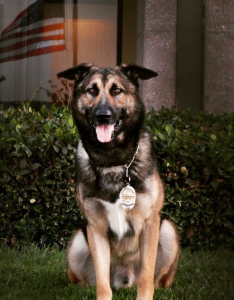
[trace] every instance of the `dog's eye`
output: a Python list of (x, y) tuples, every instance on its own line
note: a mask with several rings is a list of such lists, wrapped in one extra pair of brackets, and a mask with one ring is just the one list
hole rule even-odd
[(115, 90), (114, 88), (114, 93), (115, 95), (119, 95), (122, 91), (120, 88), (116, 88)]
[(96, 94), (96, 90), (93, 88), (89, 88), (88, 91), (91, 95), (95, 95)]

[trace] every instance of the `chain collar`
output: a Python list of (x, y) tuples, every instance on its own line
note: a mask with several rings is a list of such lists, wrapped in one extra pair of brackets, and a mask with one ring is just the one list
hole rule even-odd
[(128, 164), (130, 165), (125, 164), (126, 172), (125, 177), (126, 175), (126, 184), (129, 185), (130, 185), (131, 177), (130, 179), (129, 173), (128, 171), (134, 160), (138, 152), (139, 148), (139, 144), (138, 143), (137, 148), (130, 163)]

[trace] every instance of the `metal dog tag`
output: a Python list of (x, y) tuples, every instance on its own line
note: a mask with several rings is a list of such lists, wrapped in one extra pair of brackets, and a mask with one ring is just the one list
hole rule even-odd
[(128, 184), (124, 187), (123, 187), (120, 193), (120, 202), (122, 206), (125, 210), (130, 210), (134, 207), (136, 200), (136, 196), (135, 189), (131, 186)]

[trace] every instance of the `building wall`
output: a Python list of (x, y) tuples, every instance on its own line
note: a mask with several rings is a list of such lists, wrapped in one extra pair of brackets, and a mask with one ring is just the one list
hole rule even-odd
[(3, 0), (0, 0), (0, 32), (2, 32), (3, 28), (3, 24), (4, 10)]
[(205, 24), (205, 75), (204, 98), (204, 109), (217, 114), (234, 111), (234, 0), (211, 0), (206, 1)]
[(146, 104), (147, 108), (153, 107), (158, 110), (161, 106), (170, 107), (175, 104), (176, 86), (176, 15), (177, 9), (176, 0), (167, 1), (163, 0), (138, 0), (138, 17), (137, 54), (137, 63), (153, 70), (159, 73), (158, 77), (152, 79), (141, 83), (141, 90), (142, 96)]
[(204, 73), (204, 0), (191, 0), (187, 1), (181, 0), (177, 0), (177, 42), (176, 49), (177, 47), (176, 62), (176, 104), (178, 108), (184, 109), (188, 107), (198, 110), (203, 109)]
[(175, 0), (168, 1), (164, 0), (138, 0), (138, 12), (137, 51), (137, 62), (146, 67), (153, 69), (159, 73), (158, 77), (142, 83), (142, 88), (141, 92), (148, 109), (152, 106), (158, 111), (162, 106), (171, 107), (175, 105), (181, 108), (185, 108), (190, 107), (196, 109), (200, 109), (217, 114), (234, 111), (234, 0), (213, 0), (205, 1), (195, 0), (191, 1)]

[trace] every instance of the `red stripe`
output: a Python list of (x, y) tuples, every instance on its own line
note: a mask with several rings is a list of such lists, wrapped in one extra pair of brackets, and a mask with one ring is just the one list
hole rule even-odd
[(35, 34), (47, 32), (54, 30), (60, 29), (64, 29), (64, 23), (57, 23), (59, 24), (55, 24), (49, 25), (34, 29), (22, 32), (15, 33), (7, 36), (0, 39), (0, 43), (7, 40), (11, 39), (16, 38), (27, 36), (33, 34)]
[(11, 46), (8, 46), (0, 48), (0, 52), (3, 53), (5, 53), (9, 51), (16, 50), (29, 45), (35, 43), (42, 41), (55, 40), (65, 40), (65, 36), (64, 34), (62, 35), (57, 35), (42, 37), (40, 37), (29, 39), (25, 41), (10, 45)]
[(63, 50), (66, 50), (65, 45), (59, 45), (57, 46), (52, 46), (44, 48), (32, 50), (26, 53), (19, 55), (11, 57), (0, 59), (0, 63), (6, 62), (8, 61), (12, 61), (25, 58), (28, 57), (40, 55), (46, 54), (51, 52), (55, 52)]

